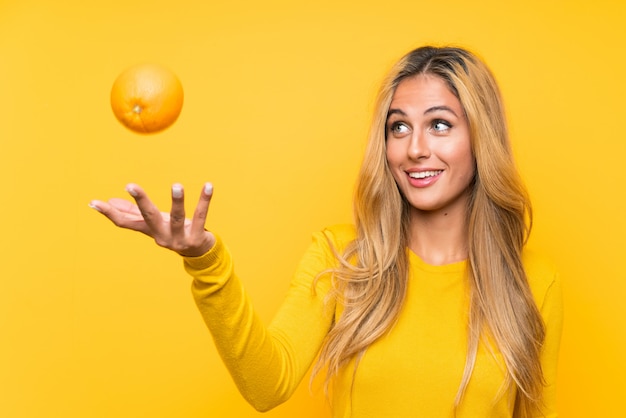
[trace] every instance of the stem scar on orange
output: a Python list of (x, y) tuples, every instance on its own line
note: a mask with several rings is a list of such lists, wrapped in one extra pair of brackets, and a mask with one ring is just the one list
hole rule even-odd
[(131, 130), (138, 133), (156, 133), (168, 127), (176, 121), (182, 109), (184, 95), (182, 86), (176, 75), (167, 68), (153, 64), (140, 64), (129, 68), (123, 71), (114, 82), (111, 92), (111, 106), (114, 114), (121, 123)]

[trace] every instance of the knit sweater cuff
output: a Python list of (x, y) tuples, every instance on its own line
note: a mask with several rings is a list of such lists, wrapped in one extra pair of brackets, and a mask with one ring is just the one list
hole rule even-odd
[(205, 254), (195, 257), (188, 257), (184, 256), (182, 257), (186, 268), (192, 276), (196, 276), (200, 271), (204, 274), (209, 274), (214, 273), (222, 267), (224, 262), (227, 257), (228, 253), (225, 245), (219, 236), (214, 234), (215, 238), (215, 243), (212, 248), (208, 250)]

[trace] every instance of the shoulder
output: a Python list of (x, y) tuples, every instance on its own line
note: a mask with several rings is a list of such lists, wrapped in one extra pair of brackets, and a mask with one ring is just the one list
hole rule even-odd
[(351, 243), (356, 239), (357, 235), (355, 226), (351, 224), (335, 224), (337, 225), (328, 226), (319, 233), (332, 252), (336, 252), (340, 254), (343, 254), (349, 244)]
[(356, 238), (356, 229), (354, 225), (350, 224), (335, 224), (337, 225), (328, 226), (320, 232), (333, 244), (338, 248), (344, 248), (351, 242)]
[(340, 224), (327, 227), (312, 234), (312, 241), (302, 261), (300, 261), (308, 265), (312, 264), (316, 266), (323, 265), (327, 267), (335, 264), (338, 256), (344, 252), (346, 248), (356, 237), (355, 227), (348, 224)]
[(348, 245), (356, 238), (356, 229), (353, 225), (347, 224), (339, 224), (327, 227), (313, 234), (311, 246), (310, 248), (313, 252), (323, 254), (326, 259), (335, 260), (338, 255), (343, 253)]
[(554, 288), (560, 289), (559, 277), (558, 272), (556, 267), (550, 259), (530, 249), (525, 249), (523, 253), (522, 258), (528, 282), (534, 297), (539, 307), (543, 305), (547, 294)]

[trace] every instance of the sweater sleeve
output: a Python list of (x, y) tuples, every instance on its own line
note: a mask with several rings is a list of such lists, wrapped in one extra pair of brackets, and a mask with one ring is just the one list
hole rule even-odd
[(557, 367), (563, 321), (563, 307), (561, 283), (558, 274), (555, 274), (555, 278), (547, 289), (543, 302), (539, 308), (543, 317), (546, 329), (546, 334), (541, 356), (541, 364), (545, 382), (545, 386), (543, 396), (543, 414), (539, 417), (552, 418), (558, 417), (556, 406), (556, 389)]
[(331, 303), (325, 303), (325, 296), (330, 288), (330, 280), (327, 275), (320, 277), (313, 292), (313, 283), (319, 273), (334, 265), (334, 255), (323, 232), (314, 235), (312, 243), (302, 259), (295, 273), (286, 298), (270, 325), (266, 327), (255, 313), (251, 302), (235, 272), (231, 255), (219, 237), (211, 250), (203, 256), (184, 258), (185, 269), (193, 277), (192, 292), (200, 312), (212, 335), (220, 355), (242, 395), (258, 411), (267, 411), (287, 400), (295, 390), (313, 362), (332, 323), (334, 308)]

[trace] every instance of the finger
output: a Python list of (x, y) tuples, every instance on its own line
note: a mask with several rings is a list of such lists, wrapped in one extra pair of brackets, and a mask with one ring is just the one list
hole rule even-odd
[(184, 206), (184, 190), (181, 184), (176, 183), (172, 187), (171, 196), (172, 194), (172, 205), (170, 215), (170, 228), (172, 236), (174, 240), (184, 240), (185, 211)]
[(135, 215), (141, 217), (141, 213), (136, 205), (129, 201), (124, 199), (116, 198), (112, 198), (107, 201), (111, 206), (115, 208), (121, 212), (126, 213), (130, 215)]
[(205, 184), (200, 195), (200, 197), (193, 216), (191, 226), (191, 234), (194, 235), (204, 234), (205, 230), (205, 225), (209, 207), (212, 198), (213, 192), (213, 187), (211, 183), (205, 183)]
[(131, 183), (126, 186), (126, 190), (134, 199), (141, 214), (141, 215), (150, 231), (148, 234), (155, 238), (169, 235), (169, 232), (164, 230), (164, 225), (163, 218), (160, 211), (158, 209), (151, 201), (146, 194), (138, 185)]
[[(129, 229), (145, 233), (148, 234), (148, 229), (143, 218), (137, 209), (136, 213), (124, 209), (124, 206), (135, 206), (126, 200), (126, 205), (121, 205), (116, 201), (123, 202), (123, 199), (111, 199), (111, 201), (107, 202), (96, 200), (92, 200), (89, 204), (90, 207), (101, 213), (117, 226), (122, 228)], [(115, 201), (115, 205), (111, 203)]]

